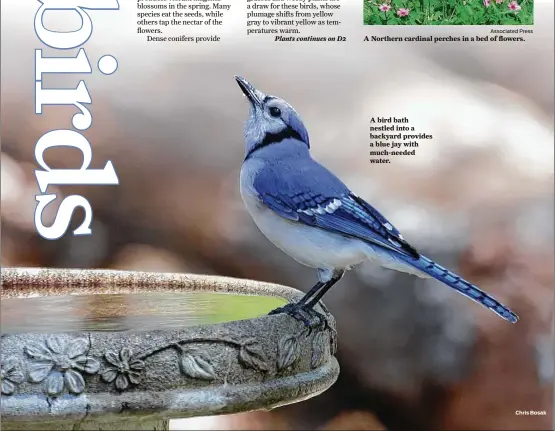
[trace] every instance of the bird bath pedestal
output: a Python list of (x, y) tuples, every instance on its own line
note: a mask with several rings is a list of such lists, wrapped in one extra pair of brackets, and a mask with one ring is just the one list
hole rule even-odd
[(323, 392), (333, 384), (340, 372), (334, 356), (336, 347), (335, 320), (329, 315), (330, 328), (307, 331), (303, 324), (286, 315), (267, 316), (268, 311), (300, 297), (302, 292), (287, 287), (237, 279), (179, 274), (162, 274), (92, 270), (22, 269), (2, 269), (1, 324), (2, 328), (1, 365), (2, 390), (1, 405), (2, 429), (109, 430), (121, 429), (168, 430), (169, 419), (232, 413), (272, 408), (304, 400)]

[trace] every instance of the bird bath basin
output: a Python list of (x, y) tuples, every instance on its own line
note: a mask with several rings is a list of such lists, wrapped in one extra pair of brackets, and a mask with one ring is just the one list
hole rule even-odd
[(168, 429), (169, 419), (268, 409), (304, 400), (323, 392), (333, 384), (340, 372), (334, 355), (336, 349), (335, 320), (328, 314), (331, 329), (306, 330), (303, 324), (285, 315), (266, 316), (270, 310), (301, 297), (301, 292), (287, 287), (245, 280), (184, 274), (163, 274), (94, 270), (69, 270), (8, 268), (2, 270), (1, 330), (2, 334), (1, 367), (2, 387), (1, 410), (3, 429), (107, 430), (112, 429)]

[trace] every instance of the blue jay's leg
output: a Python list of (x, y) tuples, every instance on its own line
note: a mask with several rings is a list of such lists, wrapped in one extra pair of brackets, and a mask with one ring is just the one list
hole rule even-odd
[(288, 304), (271, 311), (269, 315), (285, 313), (302, 322), (309, 328), (309, 334), (314, 327), (328, 326), (326, 318), (322, 314), (315, 311), (312, 306), (310, 307), (305, 304), (310, 300), (310, 298), (326, 285), (326, 281), (319, 281), (297, 302)]
[(271, 315), (286, 312), (291, 309), (292, 305), (297, 305), (301, 309), (311, 297), (326, 283), (320, 281), (310, 289), (310, 291), (305, 294), (297, 303), (289, 304), (283, 307), (280, 307), (274, 310), (269, 313)]
[(326, 317), (313, 309), (326, 292), (342, 278), (344, 274), (344, 270), (319, 270), (320, 281), (313, 286), (308, 293), (303, 296), (297, 303), (288, 304), (271, 311), (270, 315), (285, 313), (302, 322), (311, 329), (314, 327), (324, 327), (326, 330), (329, 326)]
[(330, 288), (334, 286), (344, 276), (345, 270), (334, 270), (331, 275), (331, 278), (326, 282), (323, 285), (317, 293), (312, 298), (306, 305), (311, 310), (320, 300), (327, 292)]
[(325, 285), (325, 283), (321, 281), (320, 281), (314, 285), (298, 302), (300, 304), (304, 304), (315, 294)]

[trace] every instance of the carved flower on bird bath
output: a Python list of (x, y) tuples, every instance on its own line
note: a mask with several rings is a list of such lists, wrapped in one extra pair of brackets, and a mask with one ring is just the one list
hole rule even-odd
[(1, 393), (4, 395), (11, 395), (15, 390), (15, 386), (23, 382), (25, 379), (23, 372), (21, 370), (21, 366), (20, 361), (15, 358), (11, 357), (3, 361), (0, 366), (1, 388)]
[(29, 368), (29, 381), (37, 384), (46, 380), (45, 390), (49, 395), (54, 396), (61, 394), (66, 386), (72, 394), (81, 394), (85, 388), (85, 382), (81, 373), (96, 374), (101, 366), (96, 359), (86, 355), (89, 345), (89, 341), (85, 339), (66, 340), (55, 336), (49, 336), (44, 345), (33, 343), (26, 346), (24, 350), (27, 355), (34, 359)]
[(138, 384), (141, 378), (141, 374), (145, 367), (144, 361), (133, 357), (132, 349), (125, 347), (120, 350), (119, 356), (114, 352), (110, 351), (106, 352), (105, 357), (106, 361), (112, 365), (103, 370), (100, 375), (103, 380), (108, 383), (115, 381), (115, 385), (118, 390), (122, 391), (128, 388), (130, 384)]

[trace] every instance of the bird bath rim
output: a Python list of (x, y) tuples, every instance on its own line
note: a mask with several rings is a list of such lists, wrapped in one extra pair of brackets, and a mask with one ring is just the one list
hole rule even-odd
[(64, 269), (9, 267), (1, 268), (1, 299), (88, 294), (93, 295), (108, 294), (151, 293), (155, 292), (162, 293), (172, 292), (176, 293), (191, 292), (223, 293), (280, 297), (292, 302), (299, 299), (304, 295), (299, 290), (283, 285), (229, 277), (178, 273), (160, 273), (114, 270), (94, 269)]
[[(338, 379), (339, 367), (334, 355), (337, 347), (335, 321), (325, 308), (318, 306), (327, 316), (331, 328), (307, 331), (303, 324), (283, 314), (168, 330), (154, 330), (131, 332), (109, 332), (87, 331), (48, 334), (36, 333), (2, 333), (2, 360), (18, 365), (25, 380), (19, 379), (12, 394), (2, 396), (1, 414), (7, 430), (46, 422), (55, 422), (54, 429), (84, 429), (91, 426), (101, 429), (122, 429), (124, 421), (142, 421), (145, 429), (150, 429), (154, 420), (233, 413), (256, 410), (267, 410), (313, 397), (328, 389)], [(295, 302), (303, 293), (287, 286), (225, 277), (184, 274), (135, 272), (127, 271), (25, 268), (2, 268), (2, 299), (68, 295), (119, 294), (154, 292), (204, 292), (272, 296)], [(58, 352), (72, 352), (74, 372), (61, 368)], [(52, 365), (44, 373), (45, 354)]]

